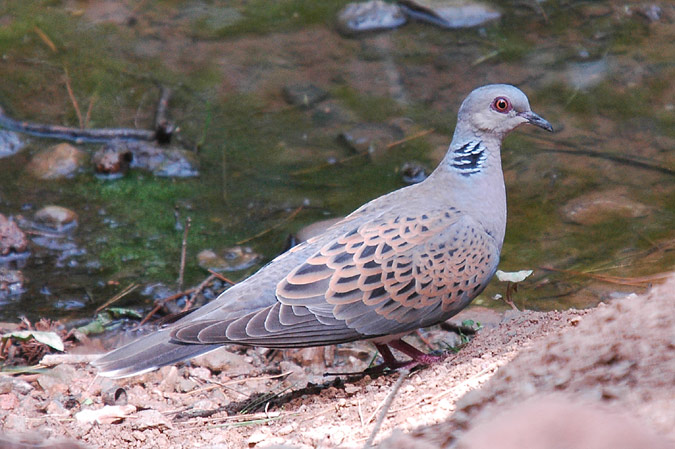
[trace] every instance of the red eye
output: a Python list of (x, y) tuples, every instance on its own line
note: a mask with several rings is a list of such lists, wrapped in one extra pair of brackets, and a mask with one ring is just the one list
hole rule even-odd
[(502, 113), (506, 113), (510, 111), (511, 109), (511, 105), (508, 99), (504, 97), (497, 97), (493, 102), (492, 107), (498, 112)]

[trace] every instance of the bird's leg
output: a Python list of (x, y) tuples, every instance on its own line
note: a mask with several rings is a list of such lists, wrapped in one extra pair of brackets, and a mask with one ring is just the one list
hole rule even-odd
[[(387, 345), (411, 357), (411, 361), (406, 363), (404, 366), (409, 367), (413, 367), (419, 365), (429, 365), (440, 362), (445, 359), (446, 355), (435, 356), (424, 353), (401, 339), (397, 339), (387, 343)], [(388, 347), (387, 350), (392, 358), (394, 357)], [(378, 347), (381, 353), (383, 351)], [(386, 358), (383, 353), (386, 363)], [(402, 362), (396, 362), (400, 364)]]

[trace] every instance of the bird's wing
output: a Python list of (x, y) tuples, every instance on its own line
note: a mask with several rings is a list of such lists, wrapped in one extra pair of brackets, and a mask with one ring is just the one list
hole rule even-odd
[(478, 222), (452, 208), (432, 212), (407, 215), (390, 212), (373, 220), (347, 227), (341, 235), (322, 246), (286, 275), (276, 286), (276, 303), (234, 319), (219, 319), (218, 314), (210, 313), (202, 319), (188, 320), (175, 328), (171, 336), (179, 342), (208, 344), (232, 342), (273, 347), (297, 347), (330, 344), (403, 332), (433, 324), (454, 314), (481, 291), (496, 269), (498, 258), (498, 246)]

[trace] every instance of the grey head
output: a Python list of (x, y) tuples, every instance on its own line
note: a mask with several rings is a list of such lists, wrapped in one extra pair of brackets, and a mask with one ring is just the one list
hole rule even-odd
[(522, 124), (529, 123), (549, 131), (553, 131), (552, 126), (544, 119), (531, 110), (527, 96), (520, 90), (512, 85), (502, 84), (493, 84), (480, 87), (472, 91), (463, 102), (458, 113), (457, 131), (461, 133), (465, 132), (483, 134), (491, 134), (502, 137)]

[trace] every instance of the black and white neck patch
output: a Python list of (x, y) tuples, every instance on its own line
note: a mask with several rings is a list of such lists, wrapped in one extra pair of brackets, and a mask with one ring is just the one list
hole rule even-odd
[(482, 141), (470, 141), (461, 147), (453, 151), (452, 155), (451, 166), (459, 171), (463, 175), (467, 176), (481, 171), (487, 158), (485, 147), (482, 145)]

